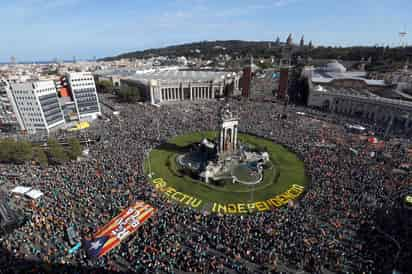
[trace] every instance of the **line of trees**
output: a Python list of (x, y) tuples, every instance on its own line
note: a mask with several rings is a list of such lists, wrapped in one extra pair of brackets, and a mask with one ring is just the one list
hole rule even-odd
[(113, 83), (109, 80), (99, 80), (96, 84), (97, 91), (100, 93), (110, 93), (112, 92), (114, 87), (113, 88)]
[(139, 101), (142, 99), (141, 96), (140, 91), (137, 87), (133, 87), (125, 85), (122, 85), (122, 86), (118, 92), (117, 95), (120, 101), (123, 102), (127, 102), (131, 103)]
[(111, 93), (115, 91), (119, 101), (121, 102), (132, 103), (142, 100), (142, 96), (141, 91), (139, 87), (126, 85), (122, 85), (120, 88), (115, 90), (112, 81), (108, 80), (100, 80), (96, 82), (96, 86), (99, 93)]
[(18, 141), (8, 138), (0, 141), (0, 162), (7, 163), (21, 164), (29, 161), (33, 161), (42, 166), (46, 166), (49, 164), (61, 164), (69, 160), (74, 160), (82, 154), (82, 147), (78, 139), (72, 138), (68, 140), (68, 146), (64, 147), (55, 139), (49, 139), (47, 145), (47, 149), (33, 144), (27, 141)]

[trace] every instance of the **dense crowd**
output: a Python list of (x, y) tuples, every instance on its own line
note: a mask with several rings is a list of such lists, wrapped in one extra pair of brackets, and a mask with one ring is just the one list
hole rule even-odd
[[(85, 270), (100, 267), (114, 271), (148, 273), (181, 273), (188, 272), (211, 273), (289, 273), (299, 271), (310, 273), (380, 273), (384, 267), (406, 269), (410, 266), (411, 250), (408, 242), (385, 233), (377, 221), (376, 214), (380, 209), (392, 206), (392, 194), (412, 182), (408, 173), (391, 174), (401, 164), (410, 162), (406, 150), (409, 144), (407, 139), (388, 139), (382, 147), (370, 144), (359, 135), (347, 132), (344, 127), (345, 120), (292, 106), (285, 110), (283, 105), (267, 102), (256, 102), (237, 100), (196, 103), (178, 103), (157, 108), (146, 104), (118, 105), (108, 97), (101, 97), (103, 110), (109, 119), (96, 121), (87, 132), (99, 137), (99, 141), (90, 145), (87, 159), (57, 166), (41, 167), (29, 163), (22, 165), (1, 165), (0, 170), (19, 174), (17, 178), (5, 181), (0, 187), (7, 191), (14, 185), (33, 186), (46, 194), (38, 202), (22, 205), (22, 201), (9, 196), (10, 203), (23, 208), (29, 219), (23, 226), (0, 238), (0, 246), (17, 258), (54, 264), (79, 266)], [(218, 128), (218, 110), (226, 103), (240, 115), (240, 131), (265, 137), (294, 151), (305, 163), (306, 172), (310, 181), (305, 193), (294, 205), (267, 212), (241, 216), (229, 215), (222, 216), (197, 211), (166, 200), (164, 196), (156, 192), (144, 174), (143, 163), (149, 151), (170, 138), (180, 134)], [(144, 200), (159, 209), (131, 238), (100, 259), (89, 259), (83, 249), (71, 256), (66, 231), (69, 226), (74, 226), (81, 237), (91, 237), (96, 230), (136, 200)], [(0, 258), (0, 272), (15, 271), (28, 272), (23, 263)], [(113, 116), (107, 105), (113, 106), (121, 112), (120, 116)], [(388, 251), (397, 252), (397, 244), (402, 246), (396, 261)], [(306, 111), (307, 115), (297, 115), (296, 111)], [(383, 245), (372, 243), (374, 239)]]

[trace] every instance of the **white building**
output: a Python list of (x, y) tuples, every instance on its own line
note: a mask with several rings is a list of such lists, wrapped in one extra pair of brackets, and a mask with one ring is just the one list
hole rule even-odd
[(18, 120), (21, 118), (17, 115), (18, 111), (17, 107), (13, 99), (10, 89), (9, 82), (0, 79), (0, 124), (1, 130), (6, 130), (11, 131), (18, 130), (21, 123), (22, 122)]
[(26, 131), (31, 134), (38, 133), (49, 133), (51, 129), (59, 126), (65, 123), (62, 110), (58, 100), (56, 89), (54, 81), (42, 81), (19, 83), (11, 83), (10, 88), (12, 98), (17, 108), (18, 112), (17, 114), (21, 129)]
[(93, 118), (100, 114), (101, 112), (100, 106), (95, 83), (94, 78), (92, 74), (88, 72), (82, 72), (78, 73), (67, 73), (67, 79), (73, 99), (75, 103), (76, 109), (80, 119), (87, 118)]
[(239, 85), (240, 75), (234, 72), (198, 71), (172, 70), (166, 70), (162, 71), (158, 71), (132, 75), (121, 78), (121, 86), (125, 85), (130, 86), (137, 86), (141, 93), (141, 96), (155, 105), (171, 102), (188, 100), (189, 101), (209, 100), (227, 96), (240, 95)]

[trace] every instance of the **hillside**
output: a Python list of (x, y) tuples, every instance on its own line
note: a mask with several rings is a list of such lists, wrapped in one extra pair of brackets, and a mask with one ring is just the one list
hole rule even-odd
[[(240, 56), (247, 56), (252, 53), (257, 56), (270, 56), (279, 52), (279, 47), (274, 47), (275, 42), (263, 41), (251, 41), (229, 40), (224, 41), (206, 41), (190, 43), (179, 45), (175, 45), (162, 48), (150, 49), (126, 53), (113, 57), (104, 58), (103, 60), (113, 60), (125, 58), (145, 58), (153, 56), (185, 56), (212, 57), (221, 54), (226, 54)], [(271, 48), (269, 48), (269, 43), (271, 43)]]
[[(170, 46), (162, 48), (150, 49), (121, 54), (117, 56), (105, 58), (101, 60), (115, 60), (125, 58), (146, 58), (154, 56), (164, 56), (175, 57), (179, 56), (196, 57), (207, 59), (213, 58), (221, 54), (226, 54), (236, 57), (247, 57), (251, 55), (255, 57), (273, 57), (277, 58), (283, 56), (289, 50), (285, 50), (285, 43), (277, 44), (272, 41), (253, 41), (228, 40), (224, 41), (204, 41)], [(311, 49), (307, 46), (301, 47), (295, 45), (292, 48), (292, 56), (300, 56), (304, 58), (310, 57), (313, 59), (334, 59), (358, 61), (371, 59), (373, 66), (379, 68), (389, 66), (400, 66), (408, 60), (412, 62), (412, 47), (400, 48), (395, 48), (372, 46), (340, 47), (329, 47), (319, 46)]]

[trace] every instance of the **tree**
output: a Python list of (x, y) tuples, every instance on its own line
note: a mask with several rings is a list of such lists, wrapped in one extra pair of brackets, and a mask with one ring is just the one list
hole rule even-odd
[(32, 159), (32, 144), (26, 141), (21, 141), (19, 142), (15, 142), (14, 152), (13, 153), (11, 157), (11, 160), (16, 163), (22, 163), (24, 162)]
[(51, 162), (57, 163), (61, 163), (68, 160), (68, 157), (63, 148), (62, 145), (60, 145), (56, 139), (49, 139), (48, 142), (48, 152), (49, 160), (51, 160)]
[(126, 86), (122, 86), (119, 92), (118, 93), (119, 100), (123, 102), (128, 102), (130, 103), (138, 101), (140, 98), (140, 93), (138, 88), (134, 87)]
[(19, 164), (29, 160), (32, 158), (32, 146), (30, 142), (24, 141), (16, 141), (10, 138), (8, 138), (1, 141), (0, 142), (0, 161), (5, 162), (11, 163), (15, 163)]
[(70, 158), (74, 160), (78, 158), (77, 157), (81, 156), (82, 152), (82, 148), (80, 143), (78, 139), (74, 138), (70, 138), (68, 141), (69, 145), (69, 149), (68, 154)]
[(113, 88), (113, 85), (112, 81), (108, 80), (101, 80), (97, 82), (97, 88), (98, 92), (103, 93), (105, 93), (112, 92)]
[(16, 143), (16, 141), (10, 138), (9, 138), (2, 140), (0, 143), (0, 161), (5, 162), (10, 162), (12, 159), (12, 155), (15, 149)]
[(46, 154), (42, 148), (38, 147), (34, 147), (33, 150), (33, 160), (39, 164), (39, 165), (43, 167), (48, 165), (48, 159)]

